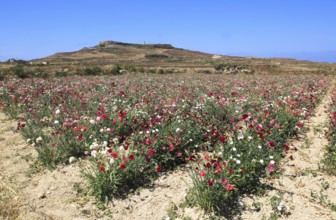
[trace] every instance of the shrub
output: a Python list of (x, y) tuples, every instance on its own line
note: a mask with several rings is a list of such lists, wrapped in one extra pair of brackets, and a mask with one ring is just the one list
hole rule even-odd
[(68, 76), (68, 72), (64, 71), (57, 71), (55, 74), (56, 77), (64, 77)]
[(117, 64), (115, 65), (110, 69), (109, 73), (113, 75), (119, 75), (123, 73), (121, 73), (121, 69), (120, 65)]
[(137, 70), (137, 69), (134, 65), (130, 64), (128, 65), (126, 65), (125, 68), (127, 71), (132, 72), (136, 72)]
[(102, 73), (102, 72), (101, 68), (97, 66), (94, 66), (91, 68), (88, 67), (84, 69), (83, 74), (84, 75), (101, 75)]
[(23, 66), (19, 65), (17, 66), (15, 66), (10, 68), (10, 72), (12, 73), (19, 78), (21, 78), (21, 79), (29, 77), (30, 73), (24, 70)]

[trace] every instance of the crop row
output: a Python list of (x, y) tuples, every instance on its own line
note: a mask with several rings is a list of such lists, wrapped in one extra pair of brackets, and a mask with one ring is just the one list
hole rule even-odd
[(329, 115), (329, 127), (327, 132), (326, 133), (327, 137), (329, 141), (329, 145), (327, 146), (327, 150), (324, 156), (324, 161), (323, 159), (324, 166), (324, 170), (331, 174), (336, 175), (336, 88), (331, 89), (331, 100), (329, 110), (330, 114)]
[(1, 109), (14, 118), (19, 118), (17, 128), (38, 151), (40, 162), (49, 167), (62, 163), (68, 163), (79, 157), (86, 158), (92, 162), (92, 167), (83, 171), (89, 183), (91, 193), (101, 200), (110, 199), (145, 183), (161, 173), (187, 163), (190, 169), (194, 184), (188, 195), (189, 200), (208, 211), (220, 206), (240, 194), (253, 191), (260, 186), (260, 178), (281, 169), (281, 159), (289, 148), (287, 144), (288, 139), (296, 136), (304, 126), (304, 120), (309, 117), (329, 85), (329, 77), (317, 76), (281, 76), (247, 76), (243, 78), (234, 77), (189, 75), (183, 76), (127, 76), (113, 77), (68, 77), (48, 80), (38, 79), (14, 80), (1, 83), (0, 95)]

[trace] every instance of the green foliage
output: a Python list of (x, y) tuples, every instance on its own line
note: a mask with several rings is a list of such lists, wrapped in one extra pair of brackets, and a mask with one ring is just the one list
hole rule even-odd
[(1, 71), (0, 69), (0, 81), (3, 81), (5, 79), (5, 75), (4, 71)]
[(147, 54), (146, 53), (145, 58), (152, 59), (165, 59), (169, 58), (169, 56), (162, 54)]
[(140, 73), (144, 73), (145, 71), (144, 67), (138, 67), (136, 71)]
[(213, 65), (215, 70), (218, 71), (230, 73), (234, 74), (239, 73), (243, 73), (250, 74), (254, 73), (254, 70), (248, 65), (236, 63), (225, 62), (212, 62), (212, 66)]
[(69, 73), (65, 71), (57, 71), (56, 73), (55, 71), (55, 76), (58, 77), (64, 77), (68, 76)]
[(9, 70), (10, 72), (19, 78), (24, 79), (24, 78), (28, 78), (30, 74), (29, 72), (25, 71), (25, 70), (22, 65), (16, 65), (18, 66), (11, 67)]
[(90, 75), (92, 76), (97, 75), (101, 75), (102, 73), (102, 72), (101, 68), (97, 66), (92, 66), (94, 67), (89, 68), (91, 67), (86, 67), (83, 71), (83, 75), (89, 76)]
[(109, 74), (116, 75), (120, 75), (123, 73), (121, 71), (122, 69), (120, 65), (117, 64), (113, 66), (108, 72)]
[(129, 64), (125, 66), (124, 69), (130, 72), (136, 72), (137, 70), (137, 69), (134, 65), (130, 64)]

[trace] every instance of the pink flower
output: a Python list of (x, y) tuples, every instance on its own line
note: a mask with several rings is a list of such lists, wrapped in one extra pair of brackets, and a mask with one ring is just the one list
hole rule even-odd
[(226, 185), (228, 181), (226, 180), (228, 179), (222, 179), (222, 184)]
[(231, 191), (233, 188), (234, 187), (230, 184), (227, 184), (226, 186), (226, 190)]
[(200, 174), (201, 177), (203, 177), (207, 174), (206, 173), (205, 171), (201, 171)]
[(208, 182), (208, 185), (211, 186), (214, 184), (214, 180), (212, 179), (211, 178)]
[(268, 168), (270, 173), (273, 172), (274, 172), (274, 164), (269, 163)]

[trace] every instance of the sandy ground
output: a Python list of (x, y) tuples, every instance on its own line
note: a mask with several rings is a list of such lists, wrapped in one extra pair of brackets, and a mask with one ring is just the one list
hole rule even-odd
[[(82, 190), (86, 186), (80, 175), (80, 162), (66, 166), (60, 166), (52, 171), (47, 170), (36, 173), (34, 164), (37, 154), (34, 148), (26, 143), (22, 136), (15, 132), (16, 122), (7, 119), (4, 114), (0, 113), (0, 210), (0, 219), (78, 219), (166, 219), (169, 212), (177, 213), (176, 219), (209, 219), (200, 210), (187, 208), (183, 209), (178, 207), (182, 203), (188, 189), (192, 184), (187, 172), (182, 168), (173, 172), (164, 174), (154, 181), (152, 185), (138, 190), (124, 199), (115, 200), (110, 204), (106, 206), (97, 203)], [(336, 204), (336, 177), (329, 176), (319, 171), (319, 165), (324, 148), (328, 143), (323, 134), (328, 122), (328, 115), (324, 112), (329, 102), (329, 96), (326, 96), (316, 110), (316, 115), (312, 117), (307, 125), (309, 131), (298, 140), (293, 141), (288, 156), (293, 156), (292, 161), (289, 157), (284, 160), (284, 171), (279, 177), (265, 180), (272, 188), (264, 195), (243, 198), (241, 202), (245, 204), (245, 211), (236, 218), (249, 219), (271, 219), (272, 213), (281, 213), (280, 219), (336, 219), (336, 212), (330, 208), (330, 204)], [(278, 198), (276, 206), (271, 207), (271, 198)]]

